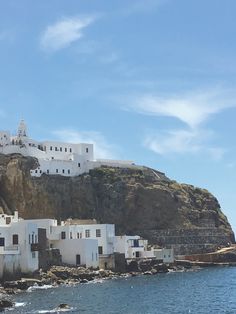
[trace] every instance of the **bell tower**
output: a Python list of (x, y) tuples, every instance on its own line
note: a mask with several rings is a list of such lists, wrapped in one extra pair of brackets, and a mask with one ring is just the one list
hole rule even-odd
[(18, 128), (18, 137), (27, 137), (27, 127), (24, 121), (25, 120), (21, 120), (19, 125)]

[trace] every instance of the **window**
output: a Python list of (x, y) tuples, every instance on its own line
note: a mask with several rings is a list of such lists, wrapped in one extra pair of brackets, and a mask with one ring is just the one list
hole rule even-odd
[(58, 173), (58, 169), (56, 169), (56, 173)]
[(70, 232), (70, 239), (72, 239), (72, 232)]
[(78, 163), (78, 167), (80, 167), (80, 163)]
[(62, 173), (65, 173), (65, 170), (63, 168)]
[(31, 235), (32, 239), (32, 244), (34, 244), (34, 234)]
[(19, 243), (18, 238), (18, 234), (13, 234), (12, 239), (12, 244), (14, 245), (18, 245)]
[(4, 237), (0, 237), (0, 247), (4, 247), (5, 245), (5, 238)]
[(37, 242), (38, 238), (36, 234), (35, 237), (35, 243), (39, 242), (38, 241)]
[(101, 229), (96, 229), (96, 237), (101, 237)]
[(88, 148), (86, 148), (86, 153), (88, 153)]
[(47, 169), (47, 174), (49, 174), (49, 169)]
[(70, 169), (68, 169), (68, 174), (70, 174)]
[(102, 246), (98, 246), (98, 252), (100, 255), (103, 254), (103, 247)]
[(6, 224), (10, 224), (11, 222), (11, 217), (6, 217)]
[(32, 258), (36, 258), (36, 252), (32, 252)]
[(42, 170), (40, 170), (40, 175), (42, 172)]
[(66, 233), (67, 232), (63, 231), (61, 233), (61, 239), (66, 239)]
[(53, 147), (51, 145), (50, 148), (51, 152), (53, 149)]
[(35, 170), (35, 174), (36, 173), (39, 171)]
[(56, 146), (55, 149), (56, 152), (58, 150)]
[(92, 251), (92, 262), (94, 259), (94, 253)]
[(60, 147), (60, 151), (62, 152), (62, 147)]
[(67, 152), (67, 148), (65, 148), (65, 152)]
[(29, 236), (29, 245), (31, 243), (30, 238), (30, 233)]
[(90, 237), (90, 230), (85, 230), (85, 237), (88, 238)]
[(77, 237), (79, 240), (80, 236), (80, 233), (77, 233)]
[(70, 147), (69, 151), (72, 152), (72, 149)]

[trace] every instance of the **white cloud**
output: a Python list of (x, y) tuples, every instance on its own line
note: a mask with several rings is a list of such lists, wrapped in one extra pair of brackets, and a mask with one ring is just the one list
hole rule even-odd
[(187, 94), (182, 94), (171, 96), (163, 96), (148, 94), (132, 97), (128, 97), (125, 102), (129, 104), (124, 108), (142, 114), (156, 116), (170, 117), (183, 123), (183, 127), (176, 130), (171, 129), (167, 130), (152, 131), (144, 138), (144, 146), (157, 153), (164, 155), (176, 153), (181, 154), (185, 153), (192, 154), (206, 154), (214, 160), (221, 160), (227, 151), (214, 142), (215, 133), (206, 127), (207, 123), (212, 116), (230, 108), (236, 107), (236, 102), (233, 90), (227, 90), (220, 88), (215, 88), (214, 90), (200, 91), (193, 91)]
[(94, 131), (86, 131), (78, 132), (74, 130), (66, 129), (62, 129), (64, 130), (58, 130), (53, 132), (54, 135), (56, 135), (57, 139), (64, 142), (75, 143), (89, 143), (94, 144), (94, 152), (95, 158), (100, 159), (98, 158), (107, 159), (117, 159), (116, 152), (119, 149), (114, 145), (109, 144), (101, 133)]
[(46, 51), (55, 51), (59, 50), (68, 46), (79, 39), (83, 36), (83, 30), (92, 23), (96, 18), (91, 16), (89, 17), (75, 17), (65, 18), (59, 21), (52, 25), (49, 25), (42, 35), (41, 37), (40, 44), (41, 48)]
[(163, 97), (151, 95), (144, 95), (131, 100), (131, 108), (139, 113), (160, 116), (167, 116), (176, 118), (186, 124), (191, 128), (195, 128), (207, 120), (213, 114), (219, 113), (221, 111), (227, 108), (234, 107), (236, 106), (236, 100), (226, 97), (227, 91), (220, 90), (211, 91), (203, 92), (196, 91), (186, 95), (180, 95), (169, 97)]
[(207, 130), (197, 130), (190, 129), (188, 130), (171, 130), (164, 132), (155, 133), (151, 133), (147, 135), (144, 141), (144, 146), (153, 151), (161, 155), (174, 154), (187, 154), (185, 153), (195, 154), (199, 153), (208, 155), (210, 157), (215, 160), (221, 160), (225, 153), (225, 150), (219, 147), (209, 146), (208, 141), (214, 137), (214, 132)]

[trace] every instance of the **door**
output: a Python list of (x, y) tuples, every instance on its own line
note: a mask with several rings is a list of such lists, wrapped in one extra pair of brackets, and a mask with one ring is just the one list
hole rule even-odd
[(81, 259), (79, 254), (77, 254), (76, 257), (76, 265), (80, 265), (81, 263)]

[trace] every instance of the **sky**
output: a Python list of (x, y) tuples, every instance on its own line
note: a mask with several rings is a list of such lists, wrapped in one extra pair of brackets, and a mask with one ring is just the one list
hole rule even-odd
[(236, 40), (235, 0), (200, 0), (196, 1), (182, 0), (121, 0), (117, 1), (93, 0), (6, 0), (0, 0), (0, 129), (15, 132), (20, 119), (25, 119), (31, 137), (38, 140), (52, 140), (74, 142), (90, 142), (95, 144), (95, 153), (97, 158), (106, 158), (132, 160), (137, 164), (151, 167), (163, 172), (171, 179), (207, 189), (217, 197), (235, 232), (236, 230), (236, 160), (236, 122)]

